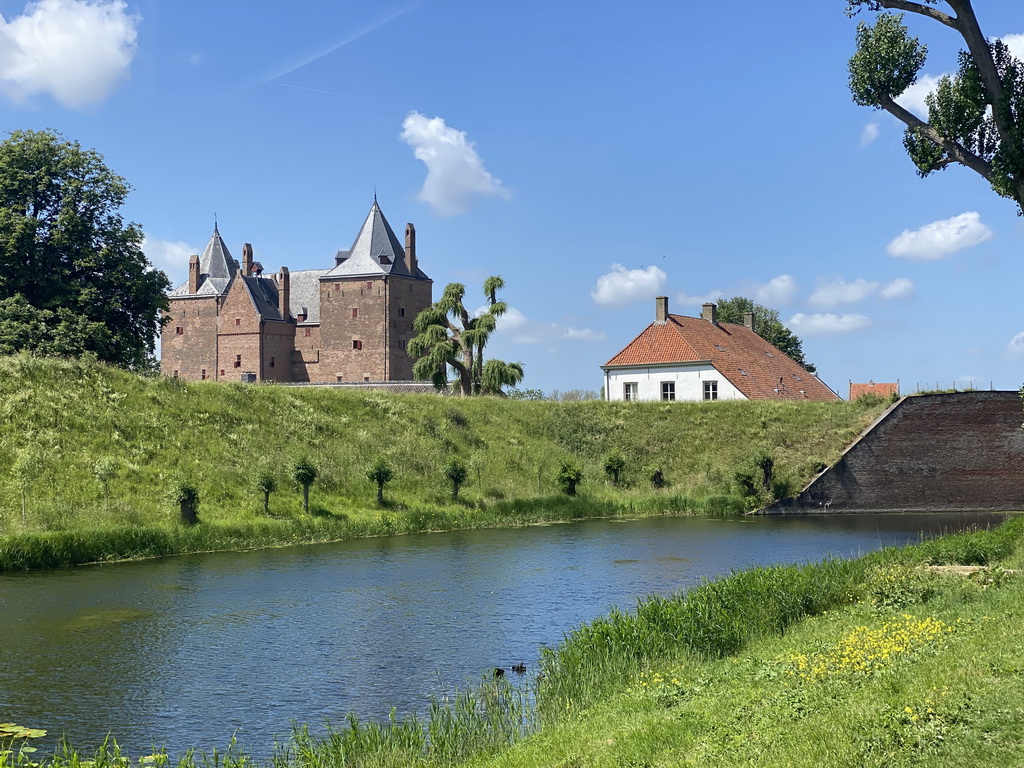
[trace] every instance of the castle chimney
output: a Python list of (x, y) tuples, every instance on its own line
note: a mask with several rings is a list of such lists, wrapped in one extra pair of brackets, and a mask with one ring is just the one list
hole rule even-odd
[(656, 297), (656, 324), (666, 324), (668, 317), (668, 298), (664, 296)]
[(407, 223), (405, 237), (405, 253), (407, 266), (411, 274), (415, 276), (418, 270), (418, 266), (416, 252), (416, 235), (413, 223)]
[(253, 250), (251, 244), (245, 243), (243, 246), (242, 269), (242, 274), (245, 276), (250, 276), (253, 271)]
[(290, 289), (290, 279), (288, 267), (281, 266), (278, 277), (278, 289), (279, 311), (283, 320), (288, 320), (290, 317), (289, 311)]
[(701, 318), (712, 323), (717, 323), (717, 306), (713, 303), (703, 303)]
[(189, 266), (188, 289), (188, 293), (192, 295), (196, 294), (198, 290), (200, 271), (200, 261), (199, 256), (194, 254), (190, 258)]
[(754, 329), (754, 316), (753, 312), (744, 312), (743, 315), (743, 325), (747, 328), (753, 331)]

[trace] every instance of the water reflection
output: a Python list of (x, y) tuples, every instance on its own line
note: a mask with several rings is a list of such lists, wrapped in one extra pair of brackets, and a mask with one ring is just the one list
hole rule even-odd
[(532, 665), (542, 644), (556, 644), (567, 630), (615, 606), (629, 608), (644, 594), (668, 594), (731, 570), (754, 565), (856, 555), (885, 545), (915, 542), (923, 535), (992, 523), (996, 516), (960, 515), (876, 515), (724, 519), (659, 518), (396, 537), (251, 552), (191, 556), (0, 577), (0, 702), (0, 718), (68, 734), (75, 744), (93, 747), (109, 732), (136, 754), (156, 743), (175, 753), (191, 746), (223, 748), (233, 731), (251, 750), (265, 755), (275, 738), (287, 738), (291, 721), (319, 724), (354, 710), (365, 718), (384, 718), (393, 705), (402, 713), (425, 709), (431, 694), (447, 694), (482, 671), (523, 661)]

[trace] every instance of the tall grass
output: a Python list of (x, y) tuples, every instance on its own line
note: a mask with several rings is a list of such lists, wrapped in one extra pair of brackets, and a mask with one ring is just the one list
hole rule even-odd
[[(107, 557), (219, 548), (233, 537), (255, 536), (251, 544), (314, 540), (332, 533), (407, 531), (556, 519), (587, 514), (581, 505), (565, 501), (555, 475), (561, 462), (568, 457), (583, 467), (582, 498), (599, 514), (728, 513), (744, 509), (733, 478), (757, 450), (771, 451), (778, 475), (794, 488), (837, 455), (879, 411), (856, 403), (737, 402), (673, 403), (536, 402), (248, 385), (147, 378), (93, 363), (14, 357), (0, 358), (0, 538), (26, 534), (65, 534), (41, 539), (35, 562), (84, 562), (88, 551)], [(190, 534), (175, 530), (176, 510), (166, 502), (167, 489), (180, 480), (199, 489), (199, 530)], [(311, 491), (311, 518), (328, 521), (320, 528), (303, 520), (302, 498), (289, 473), (299, 457), (308, 457), (319, 472)], [(382, 454), (397, 473), (387, 489), (388, 508), (376, 509), (374, 485), (362, 473), (370, 457)], [(270, 498), (271, 517), (291, 522), (291, 528), (268, 523), (256, 477), (269, 472), (279, 489)], [(443, 468), (454, 457), (467, 467), (469, 476), (455, 504)], [(620, 484), (613, 487), (603, 472), (603, 457), (612, 450), (626, 459)], [(654, 490), (641, 470), (653, 461), (662, 467), (668, 486)], [(23, 551), (31, 545), (20, 539), (0, 544), (4, 551)], [(34, 559), (20, 554), (4, 561), (28, 563)]]

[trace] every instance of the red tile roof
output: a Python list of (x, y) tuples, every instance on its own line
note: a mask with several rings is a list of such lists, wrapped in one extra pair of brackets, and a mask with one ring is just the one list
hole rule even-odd
[(886, 397), (899, 396), (899, 383), (878, 383), (869, 380), (867, 383), (856, 383), (850, 382), (849, 397), (851, 401), (861, 396), (868, 394), (880, 395)]
[(712, 322), (698, 318), (670, 314), (665, 324), (653, 323), (608, 362), (604, 367), (629, 367), (649, 365), (706, 361), (749, 399), (836, 400), (840, 398), (816, 377), (744, 325)]

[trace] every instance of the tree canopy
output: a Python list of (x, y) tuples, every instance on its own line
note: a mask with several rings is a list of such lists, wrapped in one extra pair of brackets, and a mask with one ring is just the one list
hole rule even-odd
[(502, 394), (504, 387), (517, 385), (524, 376), (521, 363), (508, 363), (496, 359), (484, 360), (484, 349), (496, 327), (498, 318), (507, 312), (506, 302), (497, 300), (497, 292), (505, 287), (501, 276), (491, 276), (484, 281), (483, 292), (487, 302), (486, 307), (475, 315), (465, 308), (465, 285), (458, 283), (447, 284), (441, 299), (419, 313), (414, 322), (414, 328), (418, 335), (409, 341), (408, 353), (416, 359), (413, 370), (418, 379), (431, 379), (437, 389), (449, 388), (448, 369), (454, 369), (461, 395)]
[(144, 234), (137, 224), (125, 222), (120, 211), (130, 189), (124, 178), (107, 168), (101, 155), (52, 131), (14, 131), (0, 146), (0, 328), (0, 351), (9, 352), (26, 349), (37, 354), (71, 356), (92, 352), (101, 360), (137, 370), (152, 366), (156, 335), (161, 325), (160, 310), (167, 307), (168, 276), (151, 267), (141, 249)]
[(754, 331), (760, 336), (812, 373), (816, 372), (816, 367), (805, 360), (801, 339), (780, 321), (778, 311), (753, 302), (750, 298), (735, 297), (731, 299), (719, 301), (717, 307), (717, 318), (719, 322), (742, 324), (744, 313), (753, 313)]
[[(847, 0), (847, 15), (855, 15), (864, 9), (875, 11), (890, 9), (905, 13), (879, 13), (873, 25), (863, 21), (857, 25), (857, 49), (849, 64), (850, 87), (855, 103), (887, 111), (905, 124), (904, 146), (922, 178), (956, 163), (969, 168), (985, 178), (997, 194), (1015, 201), (1019, 214), (1024, 214), (1024, 64), (1012, 55), (1004, 41), (984, 37), (970, 0), (944, 0), (951, 14), (936, 7), (940, 0)], [(957, 32), (967, 47), (960, 52), (957, 73), (940, 78), (937, 88), (927, 96), (928, 118), (924, 121), (896, 101), (915, 82), (927, 59), (927, 47), (902, 23), (906, 12), (929, 19)]]

